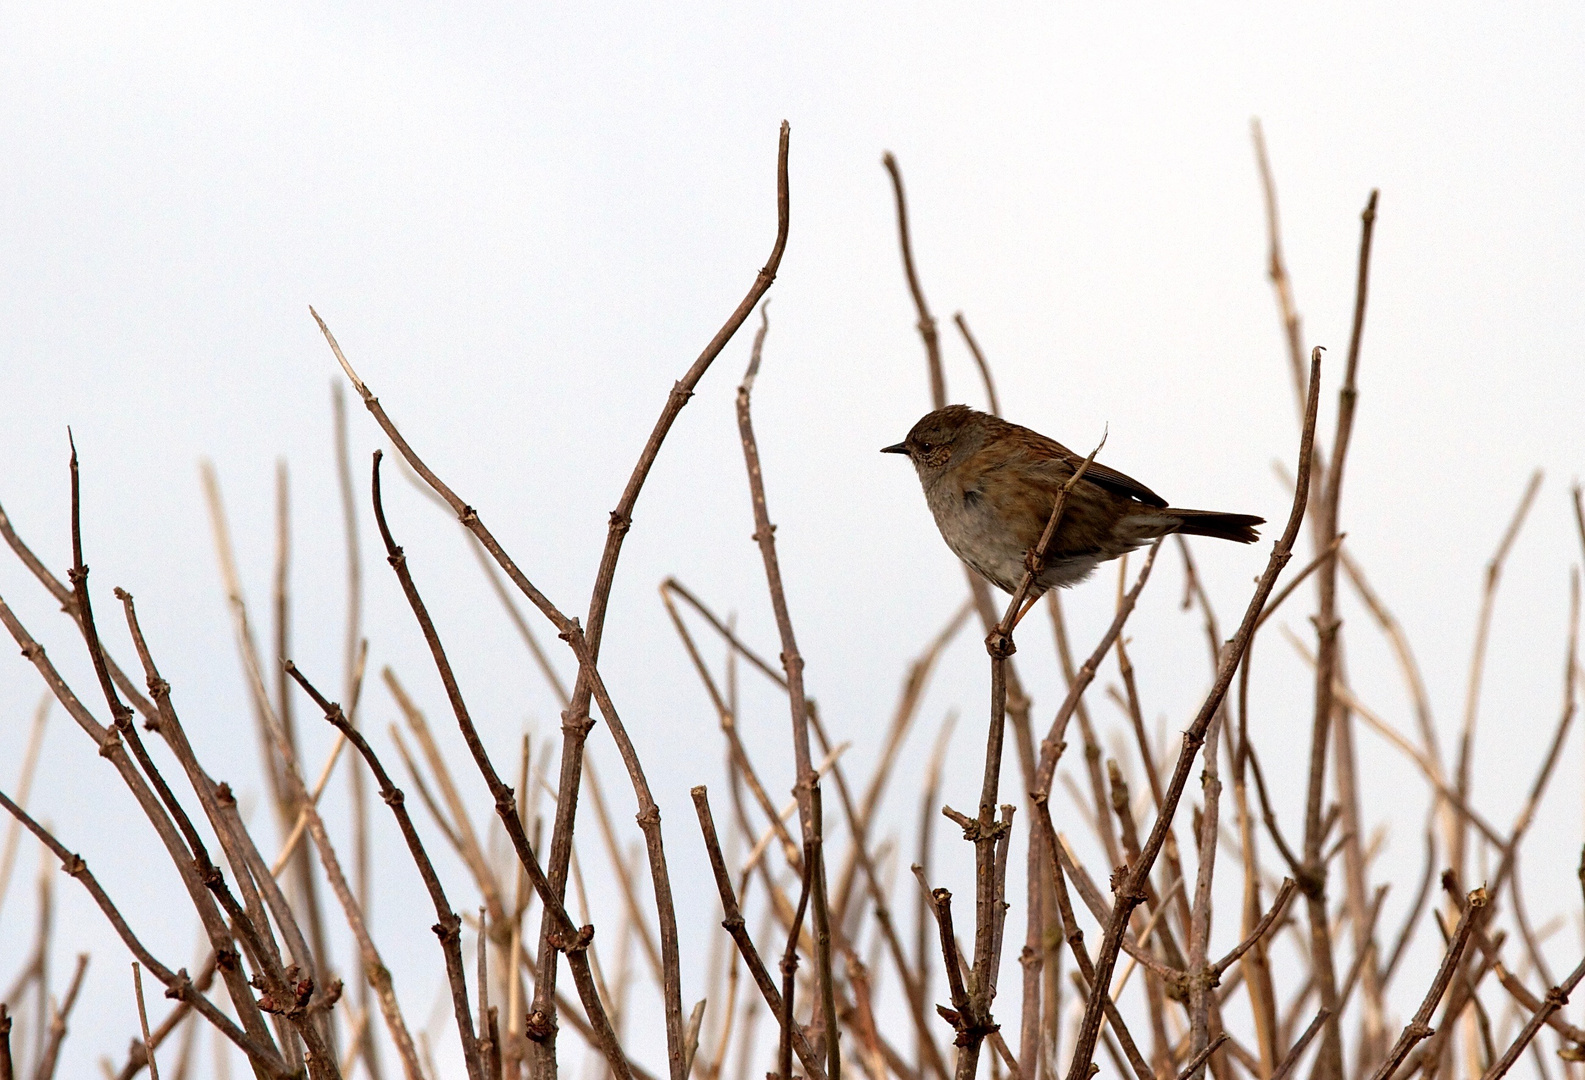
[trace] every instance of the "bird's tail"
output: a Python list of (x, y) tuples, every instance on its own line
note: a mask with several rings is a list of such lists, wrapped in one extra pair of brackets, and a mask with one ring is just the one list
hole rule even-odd
[(1245, 543), (1253, 543), (1260, 538), (1254, 526), (1264, 524), (1265, 519), (1250, 515), (1210, 511), (1169, 508), (1159, 512), (1163, 515), (1174, 517), (1180, 521), (1175, 531), (1187, 535), (1199, 535)]

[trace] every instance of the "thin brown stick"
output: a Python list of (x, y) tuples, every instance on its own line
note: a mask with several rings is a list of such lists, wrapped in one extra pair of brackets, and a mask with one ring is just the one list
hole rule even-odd
[(479, 885), (491, 919), (500, 922), (507, 917), (501, 892), (465, 804), (424, 715), (390, 667), (382, 668), (382, 679), (406, 720), (414, 740), (428, 765), (448, 814), (449, 824), (447, 831), (455, 837), (459, 855)]
[[(790, 208), (787, 164), (789, 128), (784, 121), (780, 133), (777, 169), (778, 230), (772, 252), (744, 299), (671, 392), (609, 521), (607, 538), (592, 594), (586, 631), (561, 614), (512, 561), (472, 509), (424, 465), (345, 358), (325, 323), (312, 311), (340, 365), (398, 451), (433, 490), (443, 498), (528, 599), (568, 637), (580, 664), (579, 677), (565, 719), (557, 808), (549, 858), (551, 876), (545, 883), (557, 907), (565, 890), (582, 763), (582, 751), (589, 727), (589, 701), (599, 688), (595, 670), (608, 602), (622, 543), (631, 526), (633, 509), (666, 435), (700, 379), (773, 282), (787, 242)], [(554, 1046), (556, 1014), (552, 1006), (556, 977), (555, 919), (542, 924), (539, 971), (533, 1013), (537, 1016), (539, 1055), (536, 1063), (541, 1080), (553, 1080), (556, 1070)], [(681, 1004), (668, 999), (668, 1040), (671, 1080), (680, 1080)], [(527, 862), (527, 843), (512, 837), (521, 861)]]
[(267, 1076), (286, 1080), (294, 1074), (272, 1045), (257, 1040), (240, 1028), (198, 991), (184, 969), (174, 972), (160, 964), (144, 947), (80, 856), (71, 852), (1, 791), (0, 806), (17, 819), (59, 859), (65, 872), (83, 885), (129, 950), (167, 989), (167, 995), (190, 1004), (224, 1035), (247, 1054), (255, 1067)]
[[(344, 389), (340, 381), (332, 381), (333, 449), (346, 555), (347, 605), (343, 649), (343, 698), (349, 723), (357, 726), (359, 719), (358, 705), (367, 653), (367, 642), (362, 635), (362, 565)], [(365, 912), (370, 911), (371, 855), (368, 832), (368, 798), (362, 769), (348, 769), (353, 831), (352, 858), (355, 894)], [(370, 987), (360, 954), (355, 954), (357, 977), (354, 981), (357, 1005), (365, 1017), (355, 1054), (363, 1060), (371, 1080), (384, 1080), (374, 1027), (366, 1022), (371, 1010)]]
[[(754, 341), (751, 358), (736, 398), (738, 428), (747, 471), (756, 529), (754, 535), (760, 550), (781, 645), (781, 659), (788, 687), (797, 782), (794, 790), (798, 800), (805, 856), (823, 857), (823, 828), (818, 777), (814, 772), (810, 750), (808, 709), (803, 682), (804, 661), (799, 651), (784, 590), (773, 525), (770, 520), (762, 469), (751, 417), (751, 392), (761, 361), (763, 344), (768, 328), (768, 314), (761, 308), (762, 322)], [(816, 940), (816, 962), (827, 1041), (827, 1070), (830, 1080), (839, 1080), (841, 1064), (830, 946), (830, 917), (823, 864), (804, 868), (806, 879), (813, 880), (812, 911)]]
[(1189, 1080), (1203, 1068), (1213, 1054), (1230, 1038), (1226, 1032), (1221, 1032), (1196, 1054), (1178, 1074), (1178, 1080)]
[[(186, 1021), (193, 1011), (192, 1005), (185, 1001), (179, 1001), (153, 1031), (149, 1039), (149, 1050), (157, 1049), (172, 1033)], [(113, 1074), (112, 1080), (131, 1080), (146, 1067), (150, 1055), (140, 1040), (133, 1040), (126, 1061), (119, 1070)], [(211, 950), (193, 984), (196, 991), (204, 994), (212, 983), (217, 967), (217, 956)]]
[(1499, 1059), (1486, 1071), (1480, 1080), (1494, 1080), (1506, 1074), (1541, 1028), (1568, 1000), (1570, 994), (1585, 976), (1585, 961), (1582, 961), (1560, 985), (1548, 989), (1544, 1002), (1532, 1014), (1525, 1026)]
[(1312, 1040), (1322, 1029), (1328, 1018), (1328, 1013), (1324, 1008), (1319, 1011), (1293, 1046), (1285, 1058), (1271, 1074), (1270, 1080), (1284, 1080), (1295, 1068)]
[[(301, 754), (289, 682), (281, 666), (291, 651), (291, 531), (288, 469), (285, 459), (278, 459), (276, 470), (276, 508), (275, 563), (273, 598), (274, 636), (274, 710), (282, 735), (294, 754)], [(296, 905), (306, 923), (311, 951), (311, 963), (307, 966), (321, 987), (329, 983), (329, 957), (319, 888), (313, 872), (312, 854), (300, 847), (291, 861)], [(287, 813), (294, 821), (303, 819), (303, 807), (287, 805)]]
[[(1498, 585), (1505, 562), (1538, 492), (1544, 474), (1537, 469), (1530, 477), (1514, 514), (1487, 566), (1472, 658), (1467, 681), (1463, 722), (1454, 768), (1454, 788), (1461, 799), (1468, 800), (1470, 791), (1473, 745), (1486, 652)], [(1462, 879), (1467, 845), (1466, 829), (1459, 827), (1453, 835), (1448, 858), (1451, 866)]]
[(1341, 556), (1343, 568), (1350, 582), (1389, 642), (1413, 704), (1417, 725), (1427, 756), (1441, 767), (1442, 754), (1426, 686), (1418, 664), (1401, 625), (1366, 579), (1357, 561), (1345, 550)]
[[(47, 689), (41, 696), (30, 727), (15, 788), (17, 803), (25, 808), (28, 804), (38, 764), (48, 717), (54, 698)], [(21, 824), (13, 819), (7, 826), (4, 848), (0, 852), (0, 910), (4, 906), (21, 834)]]
[[(175, 801), (166, 787), (163, 798), (155, 795), (125, 748), (137, 735), (129, 718), (118, 714), (118, 726), (107, 728), (100, 725), (50, 662), (42, 646), (37, 643), (0, 598), (0, 619), (21, 648), (24, 657), (32, 662), (56, 698), (114, 766), (155, 829), (177, 870), (214, 948), (230, 948), (231, 936), (183, 837), (166, 808)], [(273, 1051), (273, 1042), (240, 966), (224, 972), (228, 990), (250, 1040)], [(90, 647), (90, 656), (96, 658), (96, 674), (108, 663), (101, 649)], [(80, 616), (76, 594), (71, 610), (82, 628), (91, 627), (91, 619)], [(97, 641), (97, 633), (84, 628), (85, 640)], [(132, 739), (126, 738), (126, 728), (132, 728)]]
[(1372, 1080), (1388, 1080), (1418, 1042), (1434, 1033), (1429, 1020), (1452, 981), (1472, 932), (1488, 901), (1484, 889), (1478, 889), (1468, 895), (1468, 900), (1437, 973), (1419, 1008), (1390, 1050), (1386, 1058), (1372, 1075)]
[[(672, 579), (661, 586), (662, 601), (717, 712), (719, 724), (727, 740), (730, 755), (740, 776), (781, 841), (788, 863), (801, 871), (798, 846), (784, 824), (758, 776), (738, 733), (736, 717), (718, 688), (694, 641), (672, 599), (673, 592), (683, 596), (699, 608), (698, 602), (679, 585), (671, 589)], [(786, 688), (785, 678), (778, 678), (779, 684)]]
[[(1074, 715), (1078, 721), (1084, 759), (1084, 769), (1089, 781), (1096, 831), (1109, 864), (1118, 866), (1123, 860), (1118, 844), (1118, 838), (1108, 810), (1107, 786), (1102, 767), (1103, 754), (1084, 700), (1081, 694), (1074, 702)], [(1077, 678), (1072, 659), (1061, 601), (1057, 591), (1053, 589), (1045, 598), (1065, 685), (1071, 690)]]
[[(81, 622), (72, 590), (49, 571), (16, 532), (4, 509), (0, 506), (0, 534), (20, 560), (74, 621)], [(153, 730), (158, 730), (158, 718), (153, 704), (139, 690), (135, 682), (127, 676), (107, 653), (106, 660), (109, 671), (117, 687), (128, 699)]]
[[(922, 1065), (944, 1080), (946, 1069), (928, 1029), (928, 1022), (922, 1002), (912, 986), (913, 974), (892, 920), (890, 905), (871, 856), (841, 768), (834, 763), (832, 770), (852, 841), (853, 859), (864, 876), (875, 919), (903, 986), (917, 1034), (924, 1038), (920, 1045), (926, 1058)], [(831, 747), (816, 710), (810, 709), (810, 721), (823, 753), (830, 757)], [(849, 958), (850, 971), (858, 962), (856, 955)], [(837, 928), (844, 925), (838, 917), (832, 921)], [(865, 1045), (866, 1052), (875, 1048)]]
[[(785, 1013), (783, 999), (758, 953), (748, 932), (719, 842), (705, 787), (701, 785), (693, 788), (691, 792), (725, 916), (722, 925), (731, 936), (772, 1014), (779, 1018)], [(810, 1076), (817, 1079), (825, 1077), (823, 1065), (810, 1047), (801, 1029), (795, 1023), (788, 1034), (792, 1041), (792, 1048)]]
[[(956, 713), (948, 715), (941, 726), (925, 772), (921, 795), (916, 867), (928, 878), (932, 860), (935, 823), (938, 817), (936, 801), (946, 754), (956, 722)], [(929, 960), (928, 930), (932, 917), (932, 908), (928, 890), (920, 890), (916, 914), (914, 952), (916, 967), (911, 989), (916, 999), (912, 1007), (916, 1013), (922, 1012), (925, 1004), (930, 998), (930, 978), (935, 966)], [(938, 1054), (928, 1030), (916, 1027), (918, 1057), (921, 1062)]]
[(1305, 370), (1299, 316), (1294, 303), (1292, 287), (1283, 256), (1275, 184), (1260, 121), (1256, 118), (1251, 121), (1252, 134), (1263, 191), (1269, 244), (1268, 255), (1268, 273), (1278, 300), (1298, 413), (1302, 419), (1306, 412)]
[[(1322, 850), (1322, 808), (1329, 745), (1336, 739), (1338, 749), (1333, 766), (1344, 816), (1345, 835), (1355, 838), (1345, 845), (1348, 904), (1358, 945), (1364, 919), (1364, 870), (1358, 840), (1358, 810), (1353, 753), (1347, 718), (1340, 718), (1334, 735), (1334, 684), (1341, 667), (1339, 632), (1341, 621), (1336, 612), (1337, 561), (1329, 558), (1318, 570), (1317, 656), (1304, 837), (1304, 863), (1299, 880), (1306, 899), (1310, 924), (1310, 962), (1322, 1008), (1330, 1011), (1318, 1057), (1318, 1080), (1343, 1080), (1341, 1017), (1326, 896), (1327, 869)], [(1338, 539), (1341, 492), (1358, 396), (1356, 381), (1368, 290), (1369, 267), (1378, 195), (1373, 189), (1363, 213), (1353, 323), (1330, 461), (1312, 523), (1318, 551), (1331, 549)], [(1379, 978), (1367, 960), (1364, 1058), (1375, 1060), (1384, 1036)]]
[[(787, 942), (780, 963), (780, 969), (783, 981), (781, 994), (783, 1007), (779, 1015), (780, 1033), (779, 1048), (780, 1080), (793, 1080), (792, 1065), (793, 1030), (796, 1026), (795, 1008), (796, 972), (798, 961), (797, 947), (817, 870), (811, 847), (806, 845), (799, 899), (789, 926)], [(836, 1032), (827, 1030), (827, 1039), (833, 1038)]]
[(954, 314), (954, 320), (969, 349), (979, 371), (987, 394), (988, 410), (992, 415), (1001, 416), (1001, 411), (998, 397), (988, 363), (977, 341), (971, 332), (961, 311)]
[(1094, 995), (1098, 992), (1102, 999), (1108, 1022), (1117, 1034), (1125, 1055), (1139, 1080), (1153, 1080), (1154, 1074), (1142, 1056), (1118, 1009), (1109, 988), (1097, 988), (1093, 963), (1084, 944), (1084, 933), (1077, 921), (1058, 854), (1060, 847), (1052, 823), (1047, 802), (1037, 801), (1034, 807), (1034, 831), (1041, 836), (1041, 846), (1045, 863), (1041, 869), (1049, 875), (1064, 935), (1077, 964), (1077, 972), (1084, 985), (1086, 994)]
[(946, 391), (936, 323), (928, 308), (915, 267), (906, 199), (900, 169), (894, 156), (888, 151), (883, 157), (882, 162), (890, 177), (896, 206), (900, 245), (908, 286), (918, 314), (917, 327), (925, 345), (930, 378), (932, 408), (941, 409), (946, 403)]
[(134, 960), (132, 966), (134, 988), (143, 1046), (147, 1061), (151, 1080), (158, 1080), (159, 1076), (157, 1062), (153, 1049), (144, 996), (140, 965)]
[[(951, 892), (944, 888), (931, 888), (922, 867), (916, 864), (911, 868), (921, 888), (929, 900), (929, 908), (935, 922), (940, 949), (948, 979), (951, 1010), (939, 1005), (937, 1010), (959, 1033), (956, 1042), (960, 1049), (960, 1059), (964, 1045), (971, 1036), (966, 1029), (971, 1023), (971, 1002), (963, 977), (963, 970), (951, 913)], [(982, 1039), (987, 1032), (981, 1032), (978, 1037)]]
[(1263, 939), (1286, 909), (1287, 904), (1296, 890), (1296, 882), (1290, 878), (1285, 878), (1270, 908), (1246, 937), (1223, 957), (1209, 967), (1217, 979), (1254, 946)]
[[(1218, 845), (1219, 811), (1222, 786), (1218, 769), (1219, 740), (1227, 712), (1225, 702), (1214, 714), (1207, 730), (1201, 777), (1202, 805), (1197, 840), (1197, 870), (1189, 938), (1189, 954), (1187, 960), (1191, 1030), (1191, 1048), (1197, 1061), (1209, 1061), (1211, 1041), (1211, 1015), (1214, 985), (1208, 955), (1211, 920), (1211, 891)], [(1189, 1080), (1198, 1076), (1191, 1070)]]
[[(1099, 989), (1108, 986), (1131, 911), (1145, 899), (1144, 884), (1161, 849), (1206, 732), (1227, 691), (1253, 635), (1255, 622), (1271, 593), (1277, 577), (1291, 557), (1292, 547), (1307, 506), (1310, 468), (1319, 395), (1320, 348), (1312, 352), (1309, 395), (1299, 454), (1300, 474), (1288, 523), (1270, 558), (1246, 613), (1224, 658), (1216, 681), (1188, 731), (1160, 811), (1139, 859), (1123, 878), (1096, 964), (1097, 980), (1086, 1008), (1069, 1071), (1069, 1080), (1085, 1080), (1092, 1057), (1103, 1010)], [(1057, 762), (1059, 733), (1055, 732), (1042, 747), (1042, 770), (1037, 779), (1047, 785)]]
[(394, 784), (363, 735), (349, 722), (338, 703), (330, 702), (310, 683), (292, 661), (287, 660), (283, 666), (287, 675), (294, 680), (324, 713), (324, 718), (355, 746), (374, 775), (382, 799), (392, 810), (407, 846), (436, 910), (437, 924), (433, 927), (442, 947), (468, 1080), (485, 1080), (485, 1071), (473, 1030), (460, 945), (460, 919), (451, 908), (437, 874), (407, 811), (403, 794)]
[[(1295, 590), (1316, 571), (1336, 557), (1347, 535), (1340, 532), (1334, 537), (1329, 546), (1318, 554), (1273, 597), (1262, 612), (1257, 623), (1257, 629), (1263, 625)], [(1343, 557), (1347, 559), (1346, 553)]]
[[(281, 785), (281, 805), (294, 817), (303, 812), (329, 886), (339, 903), (373, 982), (386, 1025), (404, 1058), (409, 1077), (419, 1076), (419, 1064), (388, 973), (369, 933), (364, 915), (345, 877), (321, 819), (299, 771), (296, 752), (271, 703), (248, 628), (247, 614), (231, 563), (229, 543), (218, 501), (218, 491), (212, 486), (211, 508), (223, 564), (231, 568), (226, 572), (244, 668), (260, 720), (271, 744)], [(275, 977), (268, 996), (304, 1040), (311, 1073), (336, 1069), (336, 1057), (317, 1024), (315, 1012), (326, 1009), (340, 995), (340, 981), (321, 984), (319, 1010), (308, 1008), (309, 1002), (289, 970)], [(92, 626), (91, 616), (84, 605), (84, 626)], [(101, 669), (101, 682), (109, 685)]]
[[(68, 1029), (67, 1021), (75, 1005), (89, 960), (88, 953), (78, 954), (74, 973), (65, 996), (58, 1006), (52, 1004), (44, 1047), (34, 1071), (35, 1080), (52, 1080), (58, 1063), (59, 1053)], [(142, 1011), (141, 984), (138, 986), (138, 1000), (140, 1015)], [(154, 1080), (158, 1080), (157, 1074), (152, 1074), (153, 1065), (151, 1057), (151, 1072)], [(147, 1038), (146, 1019), (143, 1027)]]
[(1421, 879), (1414, 899), (1410, 906), (1395, 944), (1382, 971), (1384, 984), (1390, 981), (1413, 936), (1431, 891), (1431, 885), (1435, 876), (1436, 858), (1435, 830), (1428, 824), (1426, 831), (1426, 854)]
[[(625, 1055), (617, 1041), (593, 981), (586, 950), (593, 935), (593, 927), (575, 928), (530, 846), (517, 810), (513, 791), (502, 782), (477, 733), (441, 641), (411, 575), (403, 549), (396, 544), (387, 524), (380, 493), (379, 472), (380, 451), (375, 451), (372, 478), (372, 494), (376, 520), (387, 554), (436, 664), (460, 730), (493, 797), (495, 808), (519, 859), (546, 908), (545, 922), (553, 929), (552, 938), (567, 955), (581, 999), (598, 1042), (618, 1080), (630, 1080), (631, 1072)], [(554, 1032), (554, 1022), (536, 1005), (530, 1016), (526, 1031), (544, 1047)], [(537, 989), (547, 977), (542, 967)]]
[[(1525, 1012), (1534, 1013), (1542, 1009), (1544, 1004), (1543, 999), (1535, 997), (1524, 985), (1522, 981), (1505, 967), (1501, 962), (1494, 964), (1494, 971), (1504, 989), (1512, 996), (1516, 1004)], [(1553, 1028), (1565, 1039), (1577, 1046), (1585, 1045), (1585, 1029), (1572, 1024), (1558, 1012), (1553, 1012), (1546, 1020), (1547, 1025)]]

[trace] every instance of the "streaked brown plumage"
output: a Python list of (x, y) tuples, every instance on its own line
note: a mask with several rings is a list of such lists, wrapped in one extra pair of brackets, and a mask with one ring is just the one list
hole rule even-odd
[[(982, 577), (1011, 594), (1025, 574), (1027, 553), (1035, 548), (1052, 512), (1058, 493), (1085, 458), (1037, 432), (959, 404), (924, 415), (901, 443), (884, 448), (882, 452), (906, 454), (916, 467), (929, 506), (947, 546)], [(1071, 493), (1030, 595), (1083, 581), (1097, 565), (1173, 532), (1251, 543), (1259, 538), (1254, 528), (1265, 520), (1251, 515), (1173, 508), (1146, 486), (1097, 462), (1091, 464)]]

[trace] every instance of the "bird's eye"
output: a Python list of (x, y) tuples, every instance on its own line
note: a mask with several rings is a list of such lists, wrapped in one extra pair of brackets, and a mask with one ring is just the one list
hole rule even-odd
[(919, 446), (922, 451), (928, 451), (932, 448), (932, 444), (927, 441), (920, 440)]

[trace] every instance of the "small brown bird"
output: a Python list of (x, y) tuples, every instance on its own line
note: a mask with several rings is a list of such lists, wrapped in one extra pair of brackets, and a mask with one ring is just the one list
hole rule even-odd
[[(1053, 510), (1058, 493), (1085, 458), (1035, 431), (961, 405), (950, 405), (918, 420), (904, 441), (881, 451), (907, 455), (915, 466), (929, 506), (948, 548), (980, 575), (1011, 595), (1026, 573), (1026, 555), (1036, 547)], [(1097, 565), (1173, 532), (1252, 543), (1259, 538), (1254, 528), (1265, 519), (1241, 514), (1172, 508), (1145, 485), (1099, 463), (1092, 463), (1069, 495), (1062, 517), (1029, 595), (1033, 598), (1051, 587), (1068, 587), (1086, 578)]]

